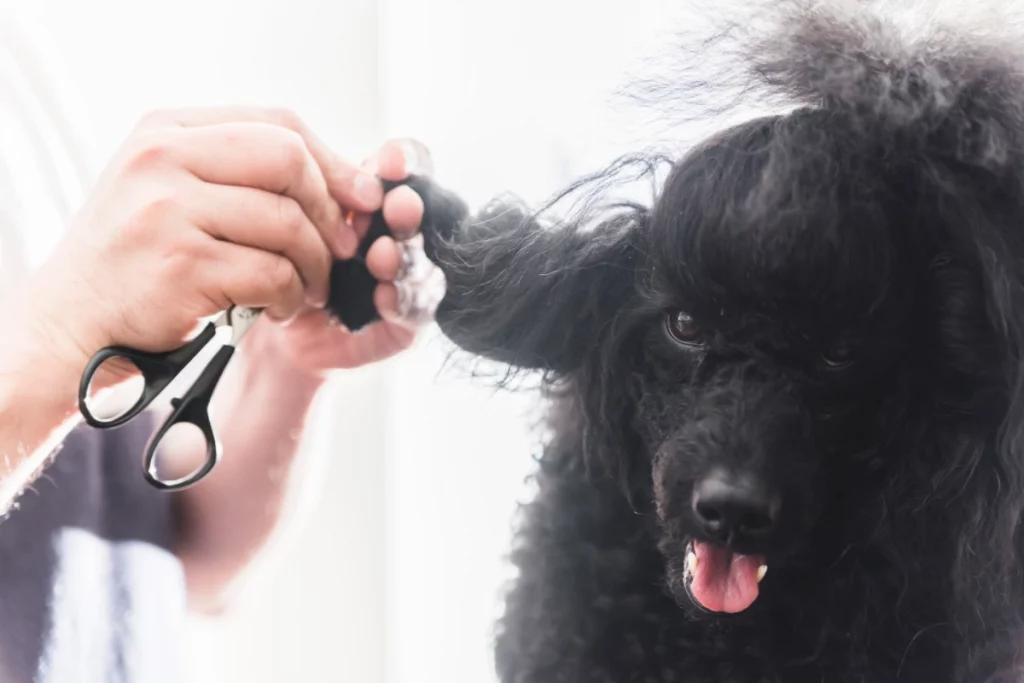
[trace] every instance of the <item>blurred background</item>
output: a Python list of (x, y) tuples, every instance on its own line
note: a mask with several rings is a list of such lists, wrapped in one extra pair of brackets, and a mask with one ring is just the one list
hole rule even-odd
[[(147, 110), (164, 107), (251, 104), (290, 107), (322, 137), (345, 156), (360, 161), (389, 136), (416, 136), (432, 147), (439, 179), (475, 205), (504, 190), (538, 201), (580, 174), (596, 169), (644, 137), (610, 95), (664, 31), (686, 20), (686, 2), (587, 0), (261, 0), (6, 0), (50, 58), (93, 163), (102, 163)], [(505, 563), (515, 505), (526, 497), (537, 435), (529, 428), (538, 404), (531, 393), (502, 393), (444, 363), (449, 349), (431, 332), (416, 349), (390, 362), (336, 377), (322, 396), (307, 443), (320, 469), (291, 534), (258, 574), (234, 610), (217, 619), (195, 619), (189, 631), (189, 681), (339, 681), (367, 683), (478, 683), (494, 680), (490, 647), (503, 584), (511, 575)], [(30, 249), (43, 253), (56, 235), (30, 235)]]

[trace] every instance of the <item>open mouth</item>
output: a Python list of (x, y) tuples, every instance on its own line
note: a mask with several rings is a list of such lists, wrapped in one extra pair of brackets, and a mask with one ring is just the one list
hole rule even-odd
[(759, 596), (759, 585), (767, 573), (767, 565), (763, 556), (737, 554), (725, 548), (694, 540), (687, 545), (685, 576), (690, 595), (695, 602), (709, 611), (724, 613), (739, 613), (749, 608)]

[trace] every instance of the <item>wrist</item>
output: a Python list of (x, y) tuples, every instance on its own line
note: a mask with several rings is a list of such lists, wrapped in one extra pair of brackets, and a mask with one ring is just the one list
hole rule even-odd
[[(100, 299), (84, 286), (74, 287), (57, 276), (62, 264), (55, 259), (31, 274), (15, 293), (0, 303), (0, 313), (6, 321), (14, 321), (14, 328), (24, 332), (15, 343), (20, 345), (11, 356), (28, 359), (18, 363), (22, 367), (30, 367), (35, 376), (39, 371), (40, 364), (54, 365), (53, 372), (66, 371), (74, 376), (73, 387), (77, 395), (79, 382), (87, 364), (100, 349), (112, 343), (106, 327), (101, 322), (104, 316), (97, 303)], [(90, 386), (90, 394), (112, 388), (139, 373), (131, 363), (121, 359), (113, 359), (103, 364), (93, 375)]]
[(81, 375), (89, 358), (73, 339), (63, 333), (51, 314), (28, 287), (0, 301), (0, 315), (10, 332), (0, 342), (0, 375), (8, 386), (16, 385), (21, 389), (28, 389), (51, 395), (56, 399), (70, 397), (77, 403), (77, 391)]
[(0, 341), (0, 413), (4, 416), (0, 424), (0, 457), (3, 463), (0, 467), (0, 515), (4, 512), (24, 485), (29, 482), (66, 433), (79, 422), (78, 401), (78, 386), (85, 361), (78, 352), (54, 341), (59, 340), (37, 316), (32, 316), (32, 306), (19, 290), (16, 296), (0, 301), (0, 313), (9, 331)]

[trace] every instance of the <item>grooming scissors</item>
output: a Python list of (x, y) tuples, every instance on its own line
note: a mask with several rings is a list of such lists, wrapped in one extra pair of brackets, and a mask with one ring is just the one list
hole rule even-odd
[[(119, 346), (104, 347), (92, 357), (82, 376), (79, 391), (79, 408), (88, 424), (97, 428), (113, 428), (124, 424), (143, 412), (214, 338), (219, 328), (231, 328), (231, 340), (220, 348), (189, 389), (180, 397), (171, 400), (172, 412), (148, 443), (144, 458), (144, 476), (149, 483), (158, 489), (173, 490), (185, 488), (201, 480), (213, 469), (220, 457), (220, 445), (210, 421), (208, 407), (219, 380), (239, 343), (258, 318), (262, 309), (232, 306), (206, 325), (200, 334), (178, 349), (161, 353), (146, 352)], [(106, 363), (116, 358), (133, 364), (142, 375), (144, 386), (141, 395), (129, 409), (110, 418), (97, 417), (87, 405), (91, 383), (96, 372)], [(175, 479), (164, 479), (158, 474), (156, 458), (158, 444), (174, 426), (185, 423), (198, 427), (206, 441), (206, 458), (204, 463), (189, 475)]]
[[(178, 349), (162, 353), (151, 353), (119, 346), (103, 348), (92, 357), (82, 376), (79, 391), (79, 408), (89, 426), (104, 429), (118, 427), (133, 419), (146, 409), (214, 338), (218, 329), (230, 326), (232, 338), (216, 354), (183, 396), (171, 400), (172, 413), (149, 441), (144, 456), (144, 477), (155, 488), (169, 490), (182, 489), (198, 482), (213, 469), (220, 457), (220, 445), (209, 419), (208, 406), (219, 380), (238, 344), (260, 315), (262, 309), (231, 307), (206, 326), (198, 336)], [(380, 237), (391, 234), (381, 209), (373, 214), (369, 228), (353, 258), (333, 262), (330, 278), (331, 297), (327, 308), (348, 331), (356, 332), (382, 318), (374, 302), (374, 291), (378, 283), (366, 264), (366, 258), (372, 244)], [(90, 386), (97, 371), (106, 363), (119, 358), (134, 365), (142, 376), (144, 387), (140, 396), (128, 410), (107, 418), (95, 414), (87, 404)], [(177, 424), (190, 424), (199, 428), (206, 442), (206, 460), (197, 470), (181, 478), (166, 480), (159, 475), (157, 465), (157, 447), (168, 432)], [(406, 268), (404, 279), (416, 286), (416, 297), (412, 309), (431, 316), (444, 294), (444, 278), (437, 269), (427, 268), (428, 258), (421, 245), (414, 249), (402, 251)], [(426, 201), (434, 187), (425, 179), (411, 176), (402, 182), (382, 181), (385, 192), (407, 183)], [(424, 225), (428, 222), (427, 213), (428, 201), (424, 215)], [(449, 197), (447, 202), (453, 205), (456, 199)], [(466, 215), (463, 207), (460, 216)]]

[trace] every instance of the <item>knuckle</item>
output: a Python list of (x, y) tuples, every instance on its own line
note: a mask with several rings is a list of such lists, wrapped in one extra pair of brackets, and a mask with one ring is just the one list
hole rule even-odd
[(143, 171), (166, 166), (173, 155), (173, 145), (168, 136), (154, 133), (150, 133), (139, 136), (135, 141), (128, 153), (125, 165), (128, 171)]
[(148, 235), (161, 231), (163, 227), (178, 220), (181, 212), (181, 203), (174, 193), (168, 191), (155, 194), (144, 201), (133, 214), (127, 233), (130, 236), (136, 237), (142, 234)]
[(264, 278), (271, 290), (279, 295), (283, 294), (289, 291), (296, 277), (294, 268), (290, 261), (282, 257), (275, 256), (264, 267)]
[(196, 254), (197, 250), (187, 245), (185, 248), (169, 250), (162, 255), (162, 270), (167, 278), (166, 282), (189, 282), (194, 274), (197, 261)]

